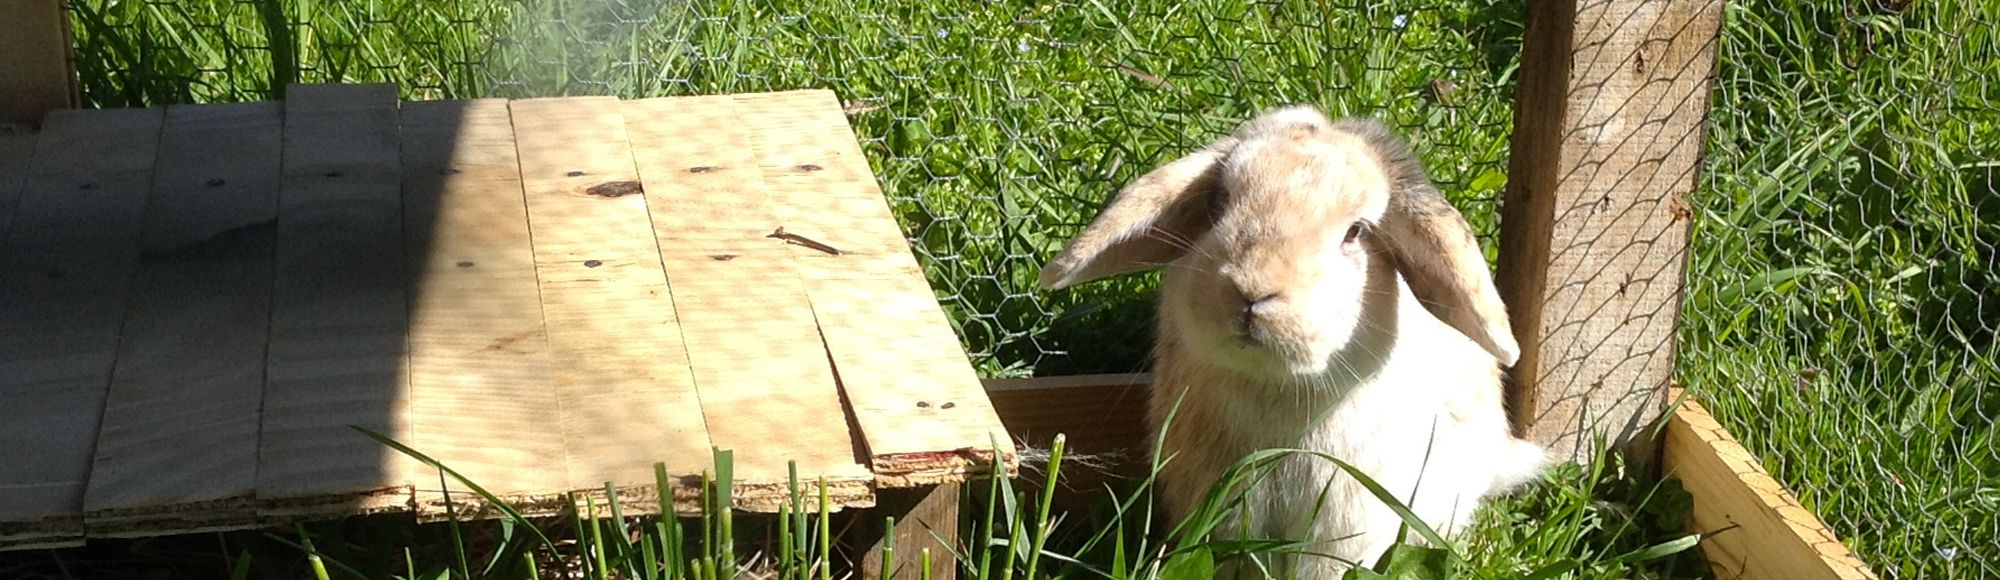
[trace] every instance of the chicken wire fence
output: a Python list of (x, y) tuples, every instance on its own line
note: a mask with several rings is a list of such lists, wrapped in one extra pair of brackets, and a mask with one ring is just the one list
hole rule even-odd
[(1054, 294), (1036, 291), (1037, 268), (1125, 181), (1226, 131), (1256, 109), (1294, 101), (1315, 102), (1336, 113), (1379, 114), (1418, 137), (1434, 171), (1493, 240), (1492, 204), (1502, 185), (1520, 7), (1490, 7), (1482, 0), (1403, 0), (1385, 5), (1354, 0), (1342, 4), (1208, 0), (1123, 6), (1096, 2), (810, 2), (625, 0), (307, 1), (149, 0), (73, 3), (84, 97), (92, 105), (267, 99), (288, 82), (397, 82), (409, 99), (588, 95), (649, 96), (818, 88), (835, 89), (968, 352), (985, 376), (1134, 370), (1145, 363), (1151, 317), (1143, 279), (1116, 281)]
[[(598, 95), (637, 97), (812, 88), (835, 89), (962, 342), (985, 377), (1141, 370), (1150, 344), (1152, 276), (1126, 277), (1048, 294), (1033, 286), (1038, 268), (1124, 181), (1225, 131), (1260, 108), (1311, 101), (1336, 114), (1375, 114), (1411, 137), (1435, 179), (1470, 219), (1492, 257), (1525, 8), (1519, 0), (1195, 0), (1138, 2), (666, 0), (318, 0), (75, 0), (71, 4), (83, 98), (95, 106), (273, 99), (287, 82), (397, 82), (408, 99)], [(2000, 268), (1996, 268), (2000, 108), (2000, 18), (1992, 0), (1821, 2), (1738, 0), (1726, 8), (1683, 312), (1678, 380), (1697, 390), (1778, 475), (1888, 577), (1989, 577), (2000, 573), (2000, 443), (1993, 437), (2000, 404), (1994, 337), (2000, 322)]]
[(1820, 2), (1740, 0), (1727, 7), (1708, 127), (1708, 144), (1683, 310), (1677, 379), (1690, 386), (1806, 505), (1818, 513), (1886, 578), (2000, 578), (2000, 350), (1994, 345), (2000, 319), (2000, 46), (2000, 3), (1984, 0)]

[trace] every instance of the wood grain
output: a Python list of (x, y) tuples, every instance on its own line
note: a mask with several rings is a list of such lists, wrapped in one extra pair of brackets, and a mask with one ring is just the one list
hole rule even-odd
[(77, 102), (76, 83), (71, 47), (70, 23), (61, 2), (46, 0), (0, 0), (0, 21), (5, 23), (6, 32), (0, 35), (0, 135), (8, 132), (4, 125), (12, 124), (31, 126), (41, 121), (45, 112), (75, 106)]
[[(959, 566), (953, 554), (964, 552), (960, 536), (960, 507), (963, 503), (964, 483), (954, 482), (933, 486), (884, 490), (875, 509), (859, 528), (863, 535), (857, 544), (869, 547), (862, 558), (858, 577), (887, 580), (956, 580)], [(927, 568), (923, 564), (923, 554), (929, 551), (931, 563)], [(886, 527), (886, 517), (895, 517), (894, 528)], [(892, 540), (894, 553), (888, 552)]]
[[(411, 417), (412, 445), (527, 513), (550, 513), (562, 507), (551, 495), (568, 489), (562, 429), (554, 419), (558, 406), (512, 123), (506, 100), (484, 100), (407, 103), (402, 110), (402, 155), (405, 253), (409, 264)], [(465, 484), (429, 470), (415, 483), (421, 517), (476, 516), (483, 505)]]
[(1015, 464), (1012, 443), (993, 408), (882, 193), (835, 96), (829, 90), (736, 95), (738, 112), (751, 137), (771, 200), (788, 232), (818, 245), (795, 243), (791, 249), (809, 289), (814, 311), (841, 386), (865, 441), (878, 485), (897, 487), (943, 483), (990, 469), (996, 440), (1010, 472)]
[[(867, 491), (870, 474), (861, 457), (815, 322), (812, 304), (785, 242), (768, 236), (781, 226), (772, 211), (749, 136), (731, 98), (725, 96), (635, 100), (623, 103), (628, 130), (681, 325), (713, 446), (733, 450), (736, 478), (750, 483), (784, 483), (788, 476), (788, 462), (795, 462), (802, 482), (825, 477), (842, 504)], [(747, 492), (735, 498), (747, 509), (774, 509), (786, 494), (769, 497)]]
[(1650, 429), (1665, 410), (1664, 390), (1671, 373), (1689, 226), (1684, 200), (1696, 186), (1715, 45), (1723, 6), (1722, 0), (1673, 0), (1657, 1), (1563, 0), (1532, 4), (1525, 41), (1508, 188), (1503, 199), (1498, 282), (1523, 353), (1512, 372), (1511, 406), (1516, 426), (1557, 452), (1583, 462), (1595, 457), (1589, 443), (1598, 432), (1643, 463), (1656, 455)]
[(89, 112), (59, 111), (50, 114), (37, 144), (0, 263), (0, 351), (0, 408), (8, 411), (7, 421), (0, 421), (0, 441), (17, 442), (0, 465), (0, 547), (55, 546), (80, 542), (86, 481), (127, 304), (127, 295), (138, 263), (140, 226), (147, 199), (163, 114), (160, 108)]
[(168, 107), (141, 237), (141, 258), (101, 424), (85, 501), (86, 526), (92, 537), (146, 535), (159, 530), (206, 531), (253, 525), (259, 424), (269, 318), (272, 250), (280, 180), (282, 107), (268, 103)]
[(307, 514), (353, 514), (408, 509), (414, 462), (353, 428), (366, 428), (398, 441), (409, 442), (404, 336), (408, 321), (404, 284), (397, 98), (393, 84), (295, 85), (287, 93), (271, 331), (258, 475), (259, 512), (267, 518)]
[(1687, 398), (1667, 421), (1662, 457), (1667, 476), (1676, 477), (1695, 499), (1690, 525), (1692, 531), (1710, 535), (1700, 543), (1719, 580), (1872, 580), (1878, 576), (1837, 538), (1817, 516), (1803, 507), (1791, 493), (1767, 474), (1758, 460), (1737, 441), (1699, 403)]
[(32, 133), (20, 135), (0, 135), (0, 247), (3, 247), (14, 218), (24, 183), (26, 179), (35, 143), (35, 137)]
[(697, 473), (711, 464), (711, 449), (680, 328), (634, 165), (618, 100), (607, 96), (516, 100), (511, 102), (543, 307), (547, 325), (567, 456), (569, 489), (597, 492), (608, 482), (620, 486), (650, 486), (655, 482), (653, 464), (662, 461), (677, 473)]

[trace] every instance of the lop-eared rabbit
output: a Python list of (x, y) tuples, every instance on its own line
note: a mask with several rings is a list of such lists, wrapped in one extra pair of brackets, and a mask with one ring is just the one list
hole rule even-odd
[(1267, 475), (1236, 491), (1244, 504), (1215, 531), (1221, 535), (1314, 541), (1310, 553), (1269, 562), (1278, 577), (1331, 579), (1355, 564), (1370, 566), (1393, 543), (1402, 520), (1325, 456), (1343, 460), (1373, 478), (1446, 537), (1465, 528), (1480, 501), (1537, 479), (1548, 461), (1542, 448), (1509, 433), (1500, 374), (1518, 358), (1518, 347), (1477, 241), (1462, 215), (1441, 195), (1403, 139), (1373, 119), (1331, 119), (1313, 107), (1295, 105), (1268, 111), (1206, 147), (1154, 169), (1131, 182), (1041, 273), (1041, 284), (1049, 290), (1164, 265), (1149, 424), (1164, 436), (1157, 497), (1175, 523), (1197, 509), (1225, 471), (1260, 449), (1300, 449), (1275, 461)]

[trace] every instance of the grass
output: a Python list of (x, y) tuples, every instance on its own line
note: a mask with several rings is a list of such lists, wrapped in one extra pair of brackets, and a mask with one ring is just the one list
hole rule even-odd
[[(711, 478), (704, 478), (701, 515), (670, 518), (626, 514), (617, 503), (571, 502), (577, 508), (559, 518), (527, 519), (498, 497), (416, 450), (374, 434), (370, 435), (435, 469), (457, 497), (479, 497), (500, 508), (501, 519), (415, 527), (405, 518), (379, 516), (301, 525), (294, 532), (242, 531), (135, 541), (119, 557), (80, 557), (57, 551), (0, 558), (0, 576), (23, 579), (88, 577), (153, 578), (300, 578), (435, 579), (462, 578), (711, 579), (715, 578), (832, 579), (860, 549), (845, 543), (852, 518), (829, 515), (826, 497), (808, 498), (793, 481), (791, 503), (775, 516), (743, 516), (720, 507), (729, 504), (731, 452), (717, 449)], [(1588, 470), (1571, 463), (1552, 471), (1543, 482), (1483, 509), (1469, 534), (1446, 542), (1405, 511), (1411, 538), (1430, 537), (1431, 544), (1402, 543), (1374, 570), (1356, 571), (1350, 578), (1448, 579), (1527, 579), (1702, 578), (1707, 568), (1692, 549), (1696, 536), (1680, 531), (1690, 500), (1674, 483), (1643, 482), (1622, 472), (1615, 457), (1604, 457)], [(1068, 513), (1054, 509), (1054, 491), (1064, 483), (1064, 442), (1058, 437), (1039, 478), (977, 480), (961, 500), (967, 517), (960, 537), (969, 539), (947, 553), (885, 549), (884, 568), (893, 569), (946, 560), (968, 578), (1155, 580), (1208, 579), (1217, 563), (1297, 549), (1285, 538), (1211, 539), (1204, 534), (1238, 505), (1215, 491), (1205, 515), (1171, 528), (1151, 517), (1150, 478), (1108, 484), (1092, 511)], [(1218, 484), (1219, 491), (1262, 476), (1273, 460), (1294, 451), (1275, 450), (1247, 459)], [(1400, 507), (1394, 495), (1342, 464), (1385, 502)], [(656, 466), (661, 489), (668, 489), (664, 466)]]
[[(84, 98), (99, 106), (268, 99), (288, 81), (398, 81), (409, 99), (596, 94), (638, 96), (830, 87), (849, 100), (854, 124), (966, 346), (985, 377), (1137, 370), (1146, 365), (1153, 276), (1134, 276), (1050, 294), (1033, 289), (1035, 269), (1117, 186), (1155, 163), (1206, 140), (1255, 109), (1290, 100), (1383, 117), (1415, 138), (1420, 155), (1492, 249), (1522, 22), (1522, 3), (1497, 0), (1398, 0), (1387, 5), (1273, 0), (927, 2), (746, 0), (471, 0), (460, 2), (288, 0), (73, 1)], [(1726, 11), (1690, 265), (1676, 379), (1694, 389), (1771, 470), (1887, 578), (2000, 577), (2000, 350), (2000, 194), (1995, 185), (2000, 136), (2000, 2), (1735, 0)], [(1494, 514), (1562, 513), (1599, 518), (1633, 517), (1578, 507), (1617, 477), (1571, 473), (1540, 503), (1506, 503)], [(1566, 533), (1490, 536), (1509, 549), (1581, 550), (1587, 524), (1574, 520)]]
[(1706, 182), (1698, 213), (1678, 375), (1765, 464), (1885, 578), (1991, 578), (2000, 575), (2000, 349), (1994, 341), (2000, 321), (2000, 198), (1994, 162), (2000, 155), (2000, 3), (1987, 0), (1910, 3), (1814, 3), (1791, 0), (1746, 0), (1729, 8), (1711, 117)]
[(86, 102), (100, 106), (269, 99), (288, 81), (398, 82), (409, 99), (610, 94), (627, 97), (828, 87), (852, 103), (854, 125), (970, 352), (987, 377), (1131, 370), (1145, 363), (1152, 279), (1142, 276), (1054, 294), (1037, 291), (1033, 283), (1038, 267), (1123, 181), (1224, 131), (1256, 109), (1294, 101), (1315, 102), (1336, 112), (1380, 115), (1420, 139), (1422, 155), (1491, 242), (1510, 126), (1512, 47), (1518, 45), (1520, 6), (1480, 0), (1406, 0), (1391, 6), (1250, 0), (1126, 3), (816, 1), (480, 0), (453, 3), (171, 0), (77, 3), (78, 59)]

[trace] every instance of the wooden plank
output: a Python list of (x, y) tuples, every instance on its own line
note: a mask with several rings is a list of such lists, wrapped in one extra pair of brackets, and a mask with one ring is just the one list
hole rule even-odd
[[(410, 271), (411, 444), (527, 513), (551, 513), (562, 508), (557, 498), (542, 493), (568, 490), (562, 431), (555, 420), (558, 406), (511, 119), (505, 99), (409, 103), (402, 109), (402, 148), (405, 251)], [(416, 482), (419, 513), (426, 518), (446, 516), (446, 489), (452, 509), (460, 516), (479, 516), (482, 502), (461, 483), (430, 472)]]
[(771, 209), (749, 135), (729, 96), (630, 100), (622, 107), (662, 259), (667, 272), (712, 445), (733, 451), (738, 506), (772, 512), (787, 498), (788, 461), (795, 461), (802, 483), (826, 476), (834, 503), (870, 502), (870, 473), (859, 454), (815, 320), (812, 304), (785, 242), (768, 236), (780, 226)]
[(84, 506), (87, 529), (94, 538), (242, 528), (253, 525), (259, 424), (269, 318), (272, 248), (279, 188), (282, 109), (278, 102), (170, 107), (167, 112), (140, 242), (142, 253), (97, 442)]
[(1872, 580), (1878, 576), (1847, 548), (1816, 515), (1805, 509), (1790, 492), (1768, 475), (1756, 458), (1738, 442), (1697, 402), (1686, 398), (1667, 421), (1662, 458), (1667, 475), (1676, 477), (1695, 499), (1690, 524), (1693, 531), (1709, 535), (1700, 543), (1719, 580)]
[[(1062, 481), (1053, 498), (1057, 510), (1086, 511), (1104, 504), (1106, 484), (1130, 485), (1147, 477), (1151, 465), (1154, 437), (1145, 421), (1152, 376), (1141, 373), (1062, 376), (1021, 379), (991, 379), (984, 381), (987, 392), (1007, 430), (1027, 449), (1039, 450), (1032, 455), (1045, 455), (1058, 434), (1066, 438)], [(1024, 476), (1014, 483), (1017, 489), (1039, 487), (1046, 467), (1023, 467)], [(1045, 456), (1035, 463), (1046, 463)]]
[(914, 257), (834, 94), (829, 91), (796, 91), (735, 96), (743, 125), (753, 130), (752, 140), (769, 194), (790, 239), (840, 384), (865, 440), (878, 485), (897, 487), (934, 484), (957, 480), (990, 469), (996, 440), (1011, 474), (1014, 465), (1012, 443), (981, 387), (978, 378)]
[(1015, 437), (1037, 448), (1047, 449), (1057, 434), (1066, 434), (1068, 452), (1088, 456), (1116, 456), (1120, 463), (1144, 464), (1148, 460), (1152, 441), (1145, 421), (1151, 378), (1149, 373), (1081, 375), (1022, 379), (990, 379), (983, 381), (983, 386), (1007, 430)]
[(7, 460), (0, 463), (0, 547), (56, 546), (81, 541), (85, 484), (126, 307), (126, 298), (139, 255), (138, 240), (163, 113), (156, 108), (90, 112), (60, 111), (52, 113), (39, 139), (0, 264), (0, 351), (0, 441), (10, 442)]
[(53, 110), (74, 107), (78, 103), (71, 45), (70, 24), (61, 2), (50, 0), (0, 0), (0, 21), (5, 23), (6, 33), (0, 33), (0, 135), (9, 132), (5, 125), (31, 126), (41, 121), (45, 113)]
[(1685, 197), (1695, 189), (1722, 0), (1561, 0), (1532, 4), (1526, 35), (1508, 185), (1503, 201), (1498, 286), (1509, 308), (1522, 355), (1512, 370), (1510, 405), (1516, 425), (1536, 440), (1579, 461), (1591, 460), (1593, 435), (1600, 432), (1643, 464), (1656, 456), (1651, 428), (1665, 410), (1664, 390), (1671, 373), (1689, 226)]
[(35, 136), (31, 134), (20, 135), (0, 135), (0, 246), (3, 246), (14, 218), (24, 183), (25, 183), (35, 143)]
[(279, 213), (268, 367), (258, 473), (260, 515), (271, 517), (317, 514), (347, 515), (407, 509), (414, 464), (409, 459), (352, 428), (367, 428), (399, 441), (409, 441), (404, 343), (407, 323), (401, 219), (397, 100), (393, 84), (293, 86), (285, 104), (282, 189)]
[[(960, 544), (960, 507), (965, 484), (954, 482), (935, 486), (883, 490), (877, 506), (857, 529), (863, 534), (858, 545), (870, 546), (862, 558), (860, 578), (908, 580), (930, 579), (953, 580), (957, 578), (958, 564), (953, 555), (967, 551)], [(930, 566), (923, 566), (923, 555), (926, 550), (930, 555)], [(886, 517), (895, 517), (893, 528), (888, 528)]]
[(682, 338), (628, 142), (618, 99), (607, 97), (514, 100), (511, 104), (550, 348), (566, 449), (569, 490), (600, 492), (605, 483), (648, 489), (655, 482), (653, 464), (664, 461), (677, 474), (697, 473), (711, 465), (711, 449)]
[[(1803, 508), (1791, 493), (1769, 476), (1760, 463), (1697, 402), (1669, 392), (1670, 399), (1683, 401), (1667, 419), (1662, 447), (1664, 475), (1677, 478), (1695, 500), (1688, 530), (1708, 535), (1700, 542), (1719, 580), (1864, 580), (1878, 577), (1866, 564), (1854, 556), (1818, 517)], [(1069, 449), (1084, 455), (1114, 453), (1116, 476), (1143, 477), (1151, 443), (1143, 421), (1148, 374), (1086, 375), (985, 381), (985, 385), (1006, 426), (1034, 448), (1046, 448), (1057, 432), (1067, 434)], [(1073, 491), (1090, 491), (1098, 480), (1078, 481), (1071, 478), (1098, 474), (1067, 461), (1064, 470), (1065, 488), (1058, 491), (1058, 502), (1088, 507), (1095, 498), (1075, 501)]]

